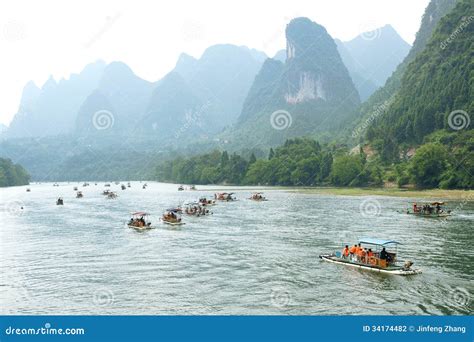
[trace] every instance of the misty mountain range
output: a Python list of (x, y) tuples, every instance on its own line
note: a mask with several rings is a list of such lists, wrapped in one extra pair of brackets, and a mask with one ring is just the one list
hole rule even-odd
[[(8, 129), (1, 128), (0, 155), (22, 163), (36, 180), (131, 179), (148, 179), (150, 167), (156, 161), (201, 153), (214, 149), (224, 150), (262, 157), (267, 155), (269, 148), (283, 143), (286, 139), (305, 136), (317, 139), (321, 142), (351, 148), (359, 144), (387, 162), (397, 161), (407, 150), (417, 148), (431, 134), (438, 138), (447, 132), (436, 135), (437, 130), (446, 129), (448, 115), (454, 110), (464, 110), (469, 134), (469, 114), (473, 109), (471, 79), (473, 26), (464, 14), (472, 11), (472, 0), (431, 0), (425, 11), (414, 45), (410, 48), (389, 25), (364, 33), (345, 43), (330, 36), (324, 27), (306, 18), (294, 18), (286, 27), (286, 47), (270, 58), (262, 52), (242, 46), (218, 45), (209, 47), (199, 59), (182, 53), (173, 70), (155, 83), (141, 79), (124, 63), (98, 61), (89, 65), (80, 73), (58, 82), (51, 78), (40, 88), (31, 81), (25, 86), (19, 109)], [(453, 42), (450, 36), (461, 23), (462, 27)], [(460, 148), (464, 138), (459, 141), (445, 140)], [(439, 48), (449, 40), (449, 49)]]
[[(40, 88), (30, 81), (24, 88), (19, 109), (9, 127), (2, 134), (2, 138), (40, 137), (62, 135), (84, 136), (93, 135), (128, 136), (145, 131), (159, 139), (168, 139), (186, 134), (205, 137), (216, 134), (224, 128), (241, 121), (247, 114), (243, 108), (256, 77), (268, 57), (263, 52), (243, 46), (224, 44), (209, 47), (199, 59), (183, 53), (179, 57), (174, 69), (159, 81), (149, 82), (136, 76), (128, 66), (121, 62), (106, 63), (99, 61), (89, 64), (78, 74), (74, 74), (68, 79), (55, 81), (52, 77)], [(390, 25), (374, 31), (377, 36), (366, 39), (371, 33), (364, 33), (347, 42), (336, 40), (337, 52), (331, 51), (334, 55), (339, 54), (343, 62), (337, 69), (347, 69), (360, 99), (364, 100), (383, 84), (409, 51), (409, 46)], [(287, 50), (280, 50), (273, 59), (286, 63)], [(308, 57), (317, 57), (323, 47), (316, 45)], [(324, 68), (335, 68), (328, 63)]]

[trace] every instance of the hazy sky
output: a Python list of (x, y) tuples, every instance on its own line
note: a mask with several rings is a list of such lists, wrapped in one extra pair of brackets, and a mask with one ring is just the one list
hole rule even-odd
[(406, 41), (412, 44), (425, 8), (429, 0), (268, 0), (196, 0), (149, 1), (141, 0), (83, 0), (79, 1), (29, 0), (1, 0), (0, 8), (0, 123), (8, 124), (17, 110), (22, 90), (26, 82), (33, 79), (39, 87), (52, 75), (58, 80), (78, 72), (87, 64), (98, 59), (108, 62), (116, 60), (125, 62), (142, 78), (152, 81), (157, 80), (173, 68), (180, 53), (185, 52), (196, 57), (200, 56), (205, 48), (216, 43), (228, 43), (247, 46), (261, 50), (271, 56), (285, 46), (284, 33), (285, 26), (292, 17), (305, 16), (323, 25), (334, 38), (349, 40), (361, 33), (390, 23)]

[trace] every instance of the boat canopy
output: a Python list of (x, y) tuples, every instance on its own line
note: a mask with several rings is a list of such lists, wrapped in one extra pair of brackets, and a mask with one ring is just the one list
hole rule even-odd
[(440, 205), (445, 205), (445, 202), (437, 201), (433, 201), (435, 202), (418, 202), (420, 203), (414, 202), (414, 204), (420, 205), (418, 206), (425, 205), (435, 205), (433, 206)]
[(359, 244), (360, 243), (383, 246), (391, 244), (401, 244), (401, 243), (394, 240), (388, 240), (372, 238), (362, 238), (360, 239), (359, 240)]
[(145, 212), (141, 212), (141, 211), (139, 212), (134, 212), (130, 214), (133, 216), (145, 216), (149, 215), (149, 214)]
[(165, 211), (170, 212), (179, 212), (182, 210), (178, 208), (170, 208)]

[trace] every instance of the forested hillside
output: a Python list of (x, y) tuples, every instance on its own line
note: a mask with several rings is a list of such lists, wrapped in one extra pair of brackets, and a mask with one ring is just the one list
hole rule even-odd
[(21, 165), (12, 163), (13, 162), (9, 159), (0, 158), (0, 187), (14, 186), (19, 185), (25, 185), (29, 183), (30, 176), (27, 172)]

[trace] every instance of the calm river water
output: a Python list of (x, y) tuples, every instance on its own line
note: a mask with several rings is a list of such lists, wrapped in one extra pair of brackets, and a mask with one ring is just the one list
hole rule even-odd
[[(347, 314), (472, 314), (474, 303), (474, 202), (449, 202), (456, 214), (447, 221), (413, 217), (396, 212), (408, 206), (412, 199), (387, 197), (354, 197), (295, 193), (277, 189), (264, 191), (268, 202), (255, 202), (247, 200), (253, 188), (233, 188), (239, 201), (212, 206), (213, 215), (199, 218), (183, 217), (187, 224), (176, 229), (162, 224), (158, 219), (164, 209), (201, 196), (211, 196), (216, 188), (200, 186), (198, 191), (177, 192), (177, 185), (148, 182), (148, 189), (143, 190), (140, 182), (132, 182), (132, 187), (123, 191), (113, 183), (111, 188), (120, 194), (116, 200), (105, 199), (101, 194), (104, 189), (104, 183), (83, 188), (80, 184), (70, 183), (30, 185), (31, 192), (26, 192), (26, 187), (0, 188), (1, 227), (0, 232), (0, 314), (328, 314), (332, 315)], [(394, 238), (404, 244), (399, 247), (399, 259), (410, 259), (425, 273), (408, 277), (382, 275), (319, 261), (319, 254), (339, 249), (344, 242), (353, 243), (360, 237)], [(125, 225), (131, 211), (149, 211), (155, 229), (139, 233)], [(84, 198), (76, 200), (73, 185), (84, 192)], [(65, 206), (55, 206), (57, 196), (64, 196)]]

